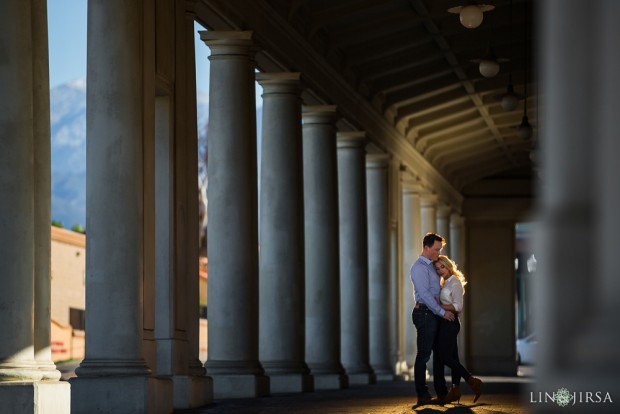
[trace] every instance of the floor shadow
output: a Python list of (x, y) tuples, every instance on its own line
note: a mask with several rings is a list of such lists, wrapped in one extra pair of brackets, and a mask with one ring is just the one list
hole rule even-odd
[(481, 407), (487, 407), (492, 406), (495, 404), (483, 403), (478, 403), (469, 405), (459, 404), (447, 404), (443, 405), (439, 404), (435, 404), (415, 405), (411, 407), (412, 411), (417, 414), (449, 413), (454, 414), (465, 414), (474, 413), (474, 408)]
[(414, 413), (419, 414), (431, 414), (440, 413), (463, 414), (470, 414), (474, 412), (470, 406), (456, 405), (458, 406), (438, 406), (434, 407), (430, 406), (413, 406), (412, 409)]

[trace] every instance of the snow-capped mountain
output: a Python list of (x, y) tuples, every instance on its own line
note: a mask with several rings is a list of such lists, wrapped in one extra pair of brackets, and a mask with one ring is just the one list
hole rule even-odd
[[(85, 225), (86, 158), (86, 82), (83, 78), (56, 86), (50, 90), (50, 105), (52, 165), (52, 219), (61, 222), (67, 229), (76, 224)], [(197, 99), (199, 142), (199, 148), (206, 145), (206, 138), (208, 111), (208, 95), (199, 91)], [(199, 150), (204, 155), (204, 148)]]
[(63, 84), (53, 88), (50, 92), (51, 147), (52, 181), (52, 219), (59, 221), (67, 228), (77, 224), (85, 225), (86, 150), (86, 82), (82, 79)]

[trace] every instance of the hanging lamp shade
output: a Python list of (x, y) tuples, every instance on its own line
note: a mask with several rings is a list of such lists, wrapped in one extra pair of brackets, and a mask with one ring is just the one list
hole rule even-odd
[(499, 73), (500, 69), (500, 62), (507, 62), (509, 59), (502, 58), (498, 58), (495, 53), (491, 44), (489, 44), (487, 51), (484, 57), (480, 59), (472, 59), (471, 62), (475, 62), (479, 63), (479, 71), (481, 75), (487, 78), (491, 78), (495, 76)]
[(528, 140), (532, 137), (533, 131), (532, 127), (529, 123), (529, 121), (527, 115), (524, 115), (521, 123), (518, 127), (517, 129), (517, 133), (518, 137), (524, 140)]
[(479, 27), (483, 20), (484, 12), (486, 12), (494, 9), (496, 7), (491, 5), (486, 5), (471, 4), (464, 6), (458, 6), (448, 9), (448, 12), (456, 14), (459, 14), (459, 20), (463, 26), (469, 29), (473, 29)]
[(495, 59), (489, 58), (485, 58), (480, 61), (479, 66), (479, 71), (481, 75), (487, 78), (491, 78), (496, 76), (499, 73), (500, 67), (499, 63)]
[(476, 28), (482, 23), (483, 19), (483, 13), (479, 6), (474, 5), (470, 5), (462, 8), (459, 14), (459, 18), (462, 25), (467, 28), (471, 29)]
[(506, 93), (501, 97), (501, 104), (502, 108), (506, 111), (514, 111), (517, 107), (519, 102), (519, 98), (514, 91), (514, 87), (513, 87), (512, 83), (509, 83)]

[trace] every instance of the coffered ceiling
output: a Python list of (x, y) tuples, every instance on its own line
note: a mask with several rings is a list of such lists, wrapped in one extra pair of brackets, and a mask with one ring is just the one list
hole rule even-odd
[[(460, 24), (458, 16), (447, 11), (450, 7), (468, 4), (466, 0), (299, 0), (219, 1), (203, 0), (205, 24), (217, 30), (225, 19), (229, 26), (255, 31), (257, 41), (267, 46), (263, 52), (288, 70), (300, 71), (317, 97), (328, 103), (340, 104), (334, 90), (319, 84), (321, 76), (346, 84), (347, 108), (350, 125), (366, 129), (378, 148), (417, 153), (451, 186), (465, 196), (506, 196), (531, 197), (532, 180), (537, 177), (532, 171), (530, 152), (533, 140), (522, 140), (516, 133), (524, 112), (523, 99), (515, 111), (505, 112), (497, 98), (505, 92), (511, 76), (517, 94), (526, 95), (524, 79), (527, 75), (527, 114), (536, 134), (538, 106), (536, 76), (532, 62), (533, 3), (529, 0), (505, 0), (486, 1), (496, 8), (484, 14), (483, 24), (475, 29), (468, 29)], [(490, 44), (497, 56), (505, 59), (497, 76), (486, 79), (479, 73), (477, 59), (484, 57)], [(397, 147), (385, 144), (384, 134), (375, 132), (368, 125), (379, 120), (390, 127), (399, 142)], [(296, 48), (286, 47), (281, 33), (297, 38)], [(310, 62), (321, 59), (322, 73)], [(370, 110), (350, 109), (351, 103)]]

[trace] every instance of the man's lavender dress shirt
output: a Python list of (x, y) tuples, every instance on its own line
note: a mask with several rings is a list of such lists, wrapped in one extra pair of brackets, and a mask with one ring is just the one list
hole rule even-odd
[(421, 255), (412, 266), (410, 273), (411, 278), (414, 288), (415, 301), (419, 304), (424, 304), (435, 314), (444, 317), (445, 311), (439, 304), (440, 290), (441, 292), (440, 279), (436, 272), (433, 264), (429, 259)]

